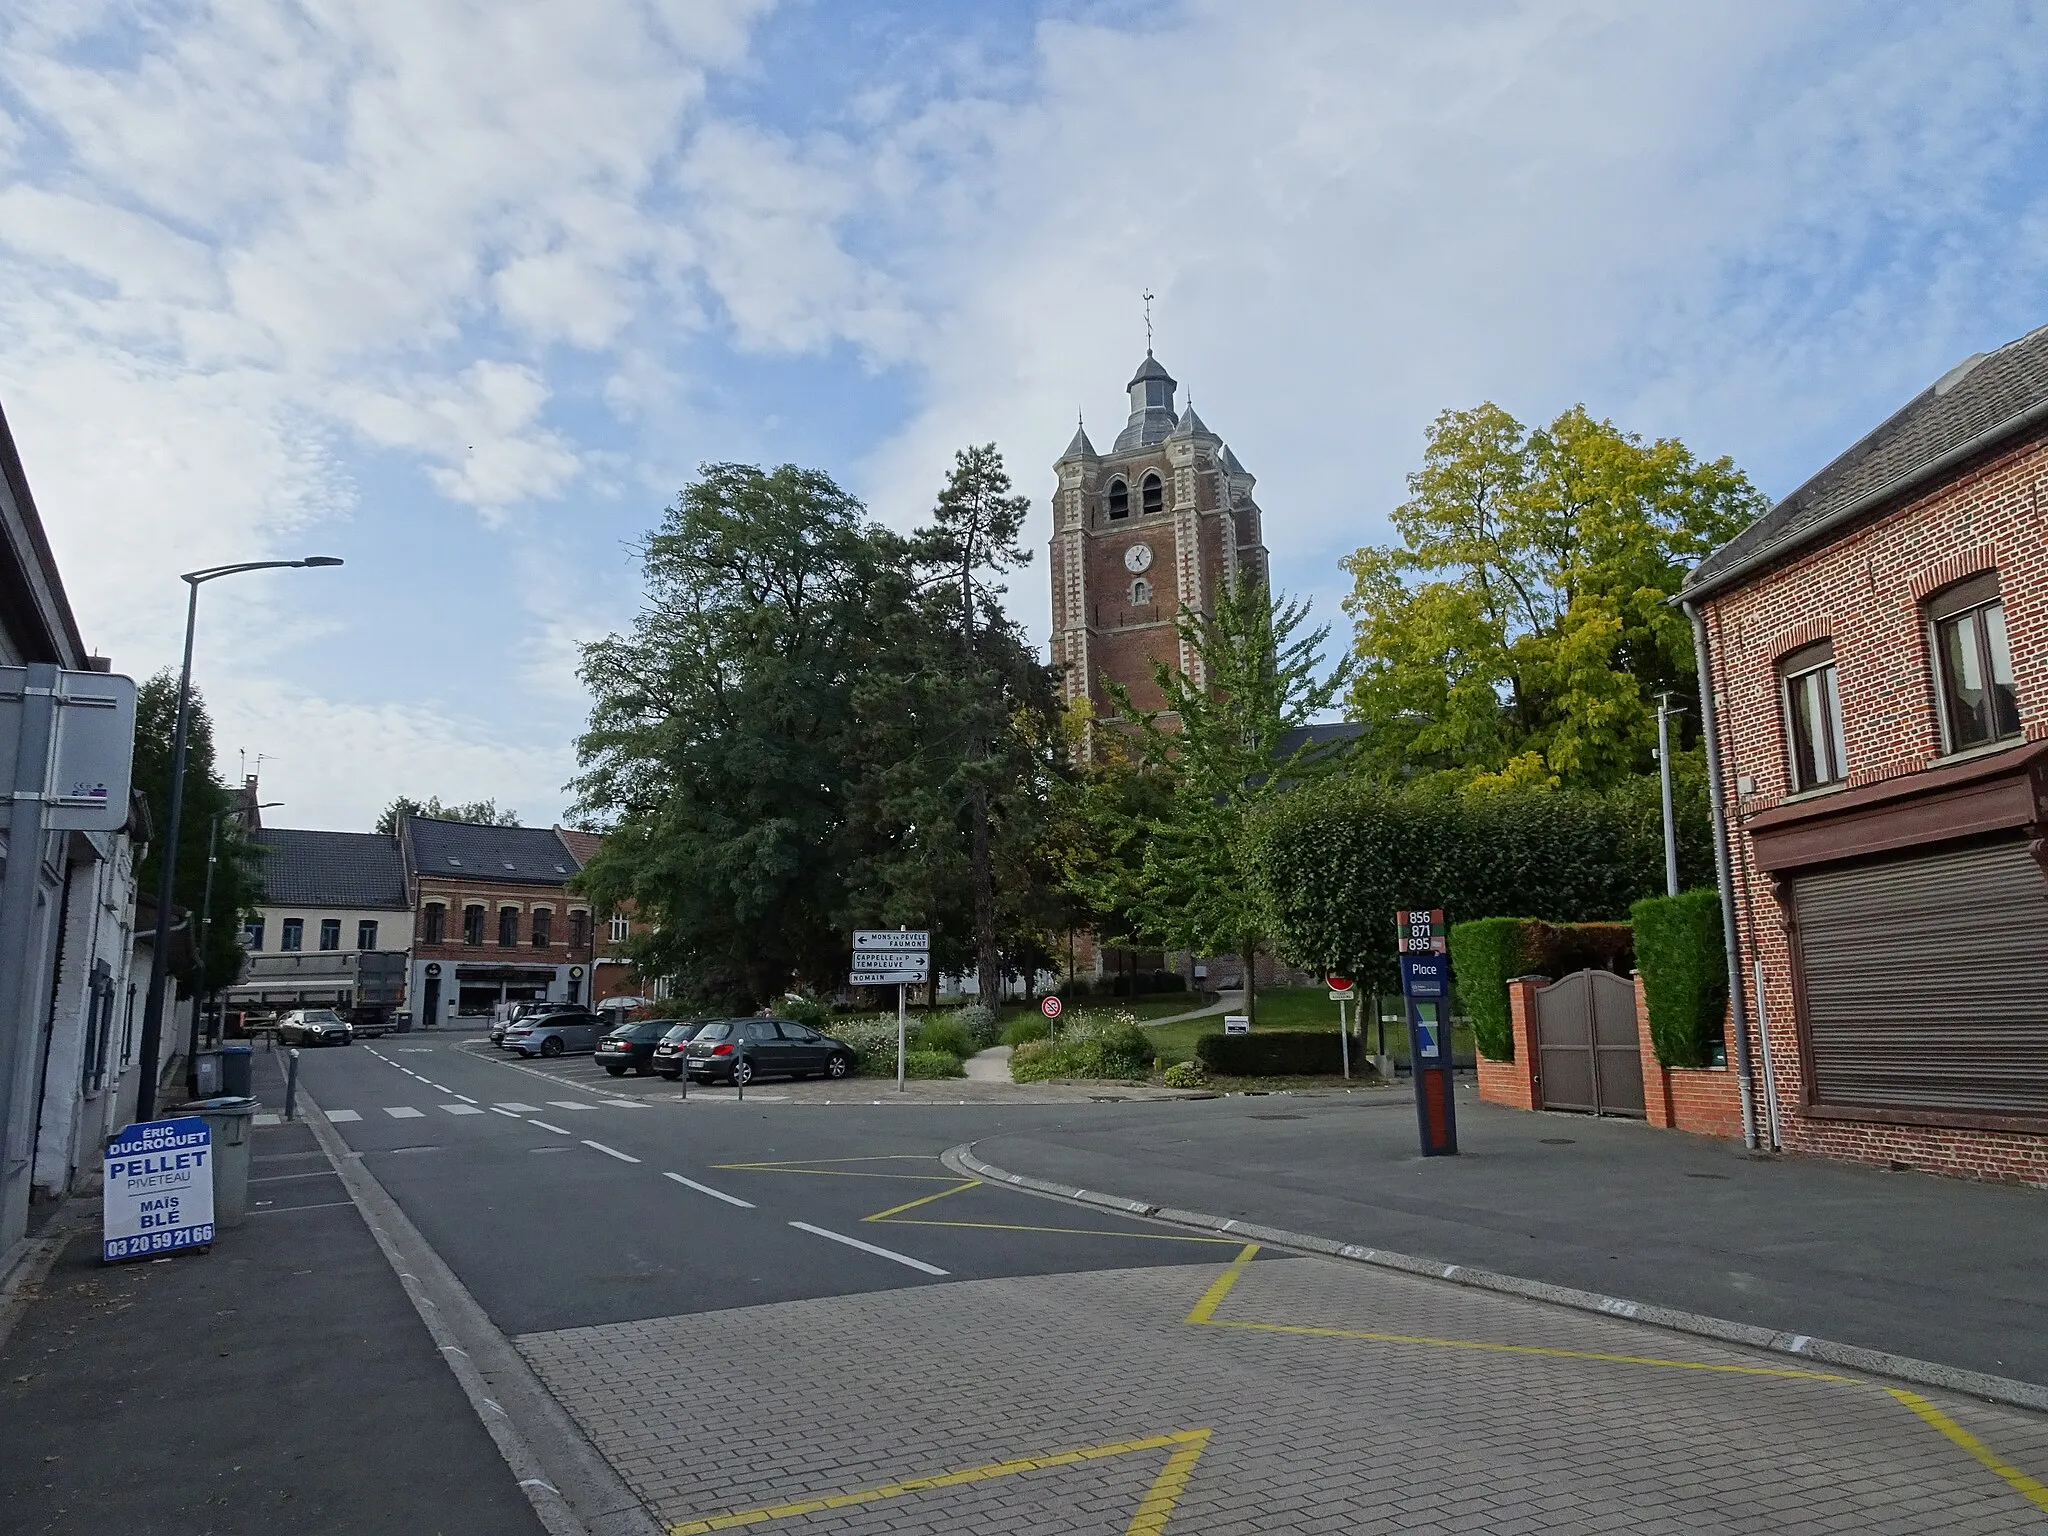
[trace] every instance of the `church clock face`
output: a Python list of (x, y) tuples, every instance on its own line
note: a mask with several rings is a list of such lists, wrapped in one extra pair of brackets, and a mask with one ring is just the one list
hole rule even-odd
[(1148, 570), (1153, 560), (1153, 554), (1149, 545), (1142, 543), (1131, 545), (1124, 553), (1124, 563), (1129, 571), (1134, 574), (1140, 574)]

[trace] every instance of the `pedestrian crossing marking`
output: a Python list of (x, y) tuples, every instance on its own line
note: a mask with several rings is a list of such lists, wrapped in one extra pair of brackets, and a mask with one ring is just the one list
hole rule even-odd
[(510, 1101), (505, 1101), (494, 1105), (496, 1109), (518, 1113), (537, 1113), (541, 1107), (525, 1103)]
[(477, 1115), (483, 1113), (483, 1111), (471, 1105), (459, 1103), (447, 1103), (440, 1106), (444, 1111), (453, 1115)]
[(651, 1107), (639, 1101), (619, 1099), (608, 1099), (601, 1102), (610, 1107), (638, 1109)]
[(359, 1112), (351, 1109), (337, 1109), (326, 1112), (328, 1120), (333, 1123), (348, 1123), (359, 1122), (362, 1118)]
[(595, 1110), (598, 1106), (590, 1103), (577, 1101), (547, 1101), (550, 1107), (574, 1111)]
[(385, 1113), (391, 1117), (397, 1119), (424, 1118), (423, 1112), (415, 1108), (405, 1106), (385, 1107)]

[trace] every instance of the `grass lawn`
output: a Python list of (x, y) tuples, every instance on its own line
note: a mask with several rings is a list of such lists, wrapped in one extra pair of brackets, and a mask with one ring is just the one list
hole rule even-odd
[[(1254, 1032), (1288, 1030), (1335, 1031), (1339, 1009), (1322, 986), (1265, 989), (1258, 993)], [(1159, 1026), (1146, 1030), (1160, 1059), (1168, 1063), (1193, 1059), (1196, 1038), (1223, 1030), (1221, 1016)], [(1390, 1022), (1387, 1026), (1387, 1049), (1397, 1062), (1409, 1060), (1406, 1026)], [(1460, 1060), (1468, 1059), (1474, 1046), (1470, 1028), (1461, 1026), (1453, 1030), (1453, 1048)], [(1377, 1032), (1372, 1020), (1367, 1018), (1364, 1050), (1369, 1053), (1377, 1044)], [(1390, 995), (1382, 1004), (1389, 1013), (1399, 1010), (1399, 997)]]

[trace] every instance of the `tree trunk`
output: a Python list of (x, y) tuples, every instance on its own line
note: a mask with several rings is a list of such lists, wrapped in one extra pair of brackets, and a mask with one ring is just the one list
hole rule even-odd
[(986, 789), (976, 786), (971, 803), (972, 833), (971, 858), (978, 984), (982, 1004), (992, 1010), (1000, 1010), (1001, 973), (997, 941), (988, 801)]
[(1254, 945), (1242, 951), (1241, 958), (1244, 1002), (1243, 1007), (1245, 1016), (1250, 1020), (1256, 1021), (1255, 1004), (1256, 993), (1255, 966), (1257, 950)]

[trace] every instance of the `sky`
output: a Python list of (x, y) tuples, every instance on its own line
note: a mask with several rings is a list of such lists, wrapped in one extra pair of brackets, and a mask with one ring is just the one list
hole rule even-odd
[(177, 660), (187, 570), (231, 561), (339, 554), (344, 568), (237, 576), (205, 588), (195, 662), (227, 777), (259, 765), (269, 824), (366, 829), (392, 795), (496, 800), (536, 826), (562, 818), (588, 700), (575, 674), (580, 645), (630, 624), (640, 599), (634, 546), (704, 461), (793, 462), (829, 471), (894, 527), (918, 522), (960, 445), (994, 440), (1033, 505), (1034, 564), (1011, 580), (1012, 612), (1044, 643), (1051, 466), (1082, 412), (1099, 444), (1121, 424), (1150, 291), (1158, 356), (1257, 480), (1276, 580), (1344, 634), (1342, 555), (1390, 537), (1388, 519), (1437, 412), (1492, 400), (1533, 422), (1580, 402), (1627, 429), (1736, 459), (1770, 496), (1785, 494), (1959, 359), (2048, 323), (2048, 12), (2036, 5), (1505, 0), (1102, 0), (12, 0), (0, 10), (0, 394), (87, 643), (139, 678)]

